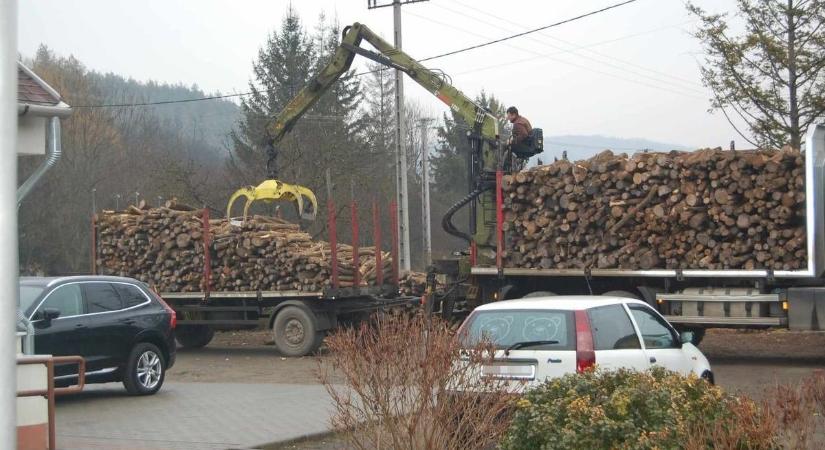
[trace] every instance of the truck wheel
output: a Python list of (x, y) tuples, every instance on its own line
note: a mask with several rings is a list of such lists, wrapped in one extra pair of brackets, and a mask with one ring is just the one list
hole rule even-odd
[(622, 298), (639, 299), (639, 296), (627, 291), (621, 290), (613, 290), (600, 294), (603, 296), (618, 297)]
[(207, 325), (191, 325), (178, 327), (175, 331), (176, 339), (179, 344), (185, 348), (202, 348), (210, 343), (214, 336), (214, 330)]
[(558, 295), (553, 292), (549, 291), (535, 291), (523, 296), (522, 298), (526, 298), (545, 297), (554, 296)]
[(318, 331), (318, 327), (314, 316), (303, 308), (295, 306), (286, 306), (278, 312), (273, 323), (273, 330), (275, 345), (284, 356), (304, 356), (315, 352), (320, 346), (324, 336), (324, 332)]

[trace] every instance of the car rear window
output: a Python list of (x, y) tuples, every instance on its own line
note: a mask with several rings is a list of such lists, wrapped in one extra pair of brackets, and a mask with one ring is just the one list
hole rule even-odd
[(127, 284), (115, 283), (114, 286), (123, 301), (124, 308), (127, 308), (139, 305), (148, 301), (148, 299), (138, 287)]
[(595, 350), (640, 349), (641, 347), (638, 337), (628, 315), (625, 310), (621, 305), (608, 305), (589, 309), (588, 316), (590, 323), (593, 336)]
[(83, 284), (87, 302), (87, 309), (89, 313), (95, 313), (113, 311), (122, 309), (123, 305), (119, 296), (115, 291), (112, 285), (106, 282), (91, 282)]
[(524, 349), (535, 350), (575, 350), (575, 328), (572, 311), (550, 310), (491, 310), (487, 311), (476, 311), (468, 318), (468, 322), (465, 326), (466, 333), (465, 342), (470, 345), (487, 338), (498, 348), (506, 348), (519, 342), (540, 341), (557, 341), (556, 344), (537, 345)]

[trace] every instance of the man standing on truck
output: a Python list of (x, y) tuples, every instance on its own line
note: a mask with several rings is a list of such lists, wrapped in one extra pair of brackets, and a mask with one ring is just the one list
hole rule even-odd
[(515, 153), (529, 153), (529, 142), (528, 140), (532, 131), (532, 127), (529, 121), (524, 117), (519, 115), (518, 109), (514, 106), (511, 106), (506, 110), (507, 120), (513, 124), (512, 133), (510, 140), (511, 150)]

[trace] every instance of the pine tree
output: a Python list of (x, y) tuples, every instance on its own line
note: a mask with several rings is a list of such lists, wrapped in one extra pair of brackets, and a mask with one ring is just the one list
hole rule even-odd
[(395, 140), (395, 85), (393, 72), (384, 66), (377, 63), (368, 64), (369, 77), (365, 85), (365, 97), (367, 124), (365, 128), (367, 141), (374, 155), (385, 154), (390, 155), (394, 152)]
[[(281, 24), (280, 29), (273, 32), (269, 37), (264, 47), (259, 50), (258, 58), (253, 64), (254, 79), (249, 84), (251, 94), (241, 100), (241, 118), (236, 129), (230, 135), (232, 146), (230, 166), (250, 183), (259, 180), (265, 175), (267, 128), (276, 114), (305, 86), (316, 63), (316, 50), (310, 37), (305, 30), (296, 11), (290, 6)], [(300, 153), (298, 143), (304, 131), (304, 124), (299, 123), (280, 144), (278, 165), (281, 170), (288, 169), (294, 174), (295, 153)]]

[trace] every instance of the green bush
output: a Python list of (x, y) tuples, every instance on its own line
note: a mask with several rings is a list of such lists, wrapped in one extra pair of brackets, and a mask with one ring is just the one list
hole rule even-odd
[(687, 441), (695, 439), (694, 431), (706, 424), (729, 422), (738, 400), (697, 377), (686, 377), (661, 369), (654, 369), (647, 372), (636, 372), (627, 370), (609, 371), (598, 370), (551, 380), (528, 392), (519, 400), (512, 424), (502, 444), (502, 449), (669, 449), (684, 448)]

